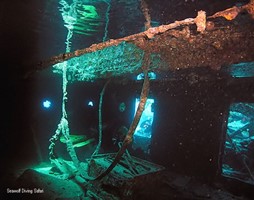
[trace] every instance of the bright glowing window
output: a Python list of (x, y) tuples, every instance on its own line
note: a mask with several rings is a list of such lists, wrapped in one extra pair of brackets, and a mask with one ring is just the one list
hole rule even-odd
[[(146, 103), (145, 108), (143, 112), (140, 120), (136, 129), (134, 133), (134, 141), (132, 147), (135, 149), (139, 148), (140, 149), (144, 151), (142, 152), (148, 153), (150, 152), (150, 148), (152, 133), (152, 125), (154, 117), (153, 107), (154, 101), (154, 99), (149, 98)], [(136, 112), (140, 101), (140, 99), (136, 98), (135, 103), (135, 110)]]
[(94, 105), (95, 104), (91, 101), (89, 101), (88, 103), (88, 107), (89, 106), (93, 107)]
[(223, 175), (231, 178), (235, 178), (244, 182), (254, 184), (254, 156), (253, 158), (254, 152), (254, 103), (235, 103), (230, 106), (227, 127), (226, 138), (224, 148), (224, 152), (222, 162), (222, 173)]
[[(150, 80), (155, 80), (156, 78), (156, 74), (153, 72), (148, 72), (148, 76)], [(137, 80), (143, 80), (144, 78), (144, 73), (139, 73), (141, 74), (137, 75)]]
[[(147, 99), (146, 105), (142, 115), (139, 123), (135, 131), (134, 135), (149, 138), (151, 138), (152, 132), (152, 126), (154, 115), (153, 111), (152, 110), (152, 106), (154, 102), (154, 99)], [(140, 101), (137, 97), (135, 105), (135, 112), (137, 109)]]
[(235, 78), (239, 78), (254, 77), (254, 62), (250, 62), (246, 63), (240, 63), (231, 65), (228, 67), (226, 69), (231, 76)]
[(43, 108), (49, 109), (52, 105), (51, 101), (49, 100), (44, 100), (42, 103)]

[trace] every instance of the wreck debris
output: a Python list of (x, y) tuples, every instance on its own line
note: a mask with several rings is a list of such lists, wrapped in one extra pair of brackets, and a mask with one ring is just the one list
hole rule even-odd
[(198, 15), (195, 19), (194, 22), (195, 22), (197, 27), (197, 31), (203, 33), (206, 29), (206, 15), (205, 11), (200, 11), (199, 10)]
[(228, 20), (232, 20), (236, 18), (240, 12), (247, 11), (254, 20), (254, 0), (251, 0), (250, 3), (242, 6), (235, 6), (231, 8), (229, 8), (223, 11), (218, 12), (213, 15), (207, 18), (212, 18), (223, 17)]
[(232, 20), (236, 18), (236, 17), (242, 10), (241, 8), (234, 6), (234, 7), (227, 9), (223, 11), (218, 12), (213, 15), (207, 18), (225, 17), (224, 18), (228, 20)]
[(146, 20), (145, 25), (146, 30), (150, 28), (151, 28), (151, 18), (149, 12), (148, 6), (146, 2), (144, 1), (146, 0), (140, 0), (141, 9)]
[[(205, 17), (205, 12), (201, 10), (196, 18), (189, 18), (166, 25), (162, 25), (157, 27), (152, 27), (145, 31), (122, 38), (116, 39), (111, 39), (105, 42), (94, 44), (87, 48), (54, 56), (48, 60), (40, 62), (35, 68), (38, 70), (63, 61), (108, 48), (109, 47), (115, 47), (124, 42), (127, 42), (135, 45), (144, 51), (149, 51), (152, 53), (158, 53), (167, 65), (164, 68), (160, 67), (159, 70), (172, 70), (193, 67), (208, 66), (213, 69), (219, 69), (223, 65), (229, 65), (235, 63), (252, 61), (254, 56), (252, 52), (253, 44), (253, 38), (254, 26), (252, 21), (246, 16), (240, 16), (242, 17), (241, 21), (237, 21), (234, 23), (220, 20), (221, 16), (234, 20), (235, 13), (246, 10), (252, 17), (253, 15), (254, 6), (253, 0), (250, 3), (237, 8), (230, 8), (224, 11), (219, 12), (211, 16)], [(194, 23), (197, 25), (197, 29), (201, 34), (192, 31)], [(246, 28), (241, 27), (242, 20), (247, 20), (245, 23)], [(185, 35), (180, 34), (184, 30), (188, 30)]]
[(99, 180), (106, 176), (117, 164), (120, 160), (122, 156), (125, 152), (128, 146), (132, 141), (133, 139), (133, 135), (140, 120), (142, 114), (145, 107), (146, 101), (148, 97), (149, 91), (150, 86), (149, 85), (148, 71), (150, 63), (150, 54), (145, 54), (143, 64), (144, 76), (145, 76), (141, 93), (140, 98), (140, 100), (135, 116), (124, 140), (122, 146), (116, 155), (115, 159), (107, 169), (97, 177), (96, 176), (95, 180)]
[(92, 158), (96, 155), (97, 155), (100, 149), (102, 141), (102, 108), (103, 98), (106, 88), (109, 83), (111, 79), (109, 79), (105, 84), (100, 94), (99, 107), (98, 112), (98, 116), (99, 120), (98, 125), (99, 135), (98, 144), (94, 152), (91, 157)]
[[(112, 46), (116, 46), (122, 42), (132, 42), (139, 39), (143, 40), (143, 39), (147, 38), (151, 39), (155, 36), (159, 34), (163, 33), (171, 29), (173, 29), (180, 26), (186, 25), (190, 25), (195, 23), (195, 20), (198, 24), (202, 24), (204, 27), (203, 23), (201, 23), (199, 19), (203, 19), (204, 13), (200, 12), (197, 18), (188, 18), (180, 21), (176, 21), (173, 23), (166, 25), (162, 25), (158, 27), (153, 27), (143, 32), (131, 35), (123, 38), (117, 39), (115, 40), (111, 39), (108, 41), (96, 44), (94, 44), (87, 48), (81, 50), (77, 50), (71, 53), (67, 53), (61, 54), (57, 56), (52, 57), (50, 60), (44, 61), (38, 64), (38, 68), (43, 68), (49, 65), (53, 65), (57, 63), (62, 62), (71, 58), (79, 56), (99, 50), (101, 50), (107, 47)], [(203, 29), (200, 26), (199, 29)]]
[(253, 20), (254, 18), (254, 0), (250, 0), (250, 3), (242, 7), (252, 16)]

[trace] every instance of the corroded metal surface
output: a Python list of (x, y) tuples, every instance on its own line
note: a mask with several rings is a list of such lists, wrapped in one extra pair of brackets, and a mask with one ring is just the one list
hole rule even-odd
[[(40, 63), (35, 67), (38, 69), (42, 69), (57, 63), (87, 54), (108, 48), (112, 46), (117, 46), (123, 42), (131, 43), (133, 44), (145, 52), (150, 52), (159, 55), (163, 63), (163, 64), (154, 70), (158, 72), (172, 70), (176, 70), (184, 68), (207, 67), (218, 70), (223, 66), (241, 62), (248, 62), (254, 60), (254, 34), (253, 11), (253, 0), (250, 3), (237, 9), (234, 7), (214, 14), (214, 15), (204, 18), (204, 12), (200, 12), (196, 18), (190, 18), (154, 28), (150, 28), (146, 31), (115, 40), (110, 40), (104, 43), (94, 44), (87, 48), (68, 53), (55, 56), (48, 60)], [(101, 77), (96, 77), (94, 78), (109, 77), (113, 73), (107, 74), (107, 70)], [(123, 62), (127, 59), (123, 53)], [(122, 74), (117, 75), (125, 75), (125, 71), (123, 70)]]

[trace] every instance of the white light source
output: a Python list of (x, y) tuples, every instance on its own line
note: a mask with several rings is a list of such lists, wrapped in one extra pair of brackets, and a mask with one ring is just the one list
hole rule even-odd
[(50, 108), (52, 104), (51, 101), (47, 100), (44, 100), (43, 103), (43, 107), (47, 109), (49, 109)]
[[(155, 73), (153, 72), (148, 72), (148, 76), (150, 80), (155, 80), (157, 77)], [(144, 78), (144, 73), (139, 73), (141, 74), (137, 75), (137, 80), (143, 80)]]
[[(152, 134), (151, 132), (151, 128), (153, 121), (154, 115), (152, 107), (154, 102), (154, 99), (150, 98), (148, 98), (146, 103), (145, 108), (143, 112), (139, 123), (135, 131), (134, 135), (142, 137), (151, 138)], [(140, 99), (139, 98), (136, 98), (135, 106), (135, 110), (136, 112), (140, 101)]]
[(89, 106), (93, 107), (94, 105), (92, 101), (90, 101), (88, 102), (88, 106)]

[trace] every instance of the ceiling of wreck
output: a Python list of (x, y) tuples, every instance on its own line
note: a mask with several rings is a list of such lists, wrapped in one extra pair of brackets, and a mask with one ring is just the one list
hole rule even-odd
[[(113, 60), (119, 67), (121, 62), (123, 66), (127, 65), (131, 66), (137, 63), (134, 67), (138, 68), (143, 64), (138, 62), (145, 51), (144, 46), (154, 50), (155, 63), (160, 63), (162, 68), (170, 65), (170, 69), (182, 68), (200, 66), (210, 66), (213, 68), (219, 68), (222, 62), (216, 63), (210, 58), (213, 56), (230, 64), (241, 61), (253, 61), (254, 53), (245, 55), (252, 47), (249, 41), (253, 36), (253, 30), (252, 21), (245, 20), (242, 16), (238, 21), (229, 21), (227, 22), (215, 20), (216, 24), (215, 28), (200, 35), (197, 34), (193, 26), (179, 28), (175, 30), (171, 30), (166, 33), (156, 35), (155, 39), (146, 43), (142, 46), (140, 38), (130, 44), (119, 43), (119, 49), (128, 46), (124, 49), (135, 49), (133, 53), (138, 52), (139, 58), (134, 59), (132, 54), (128, 54), (132, 61), (124, 59), (117, 61), (116, 56), (120, 54), (112, 55), (109, 60)], [(41, 69), (38, 63), (50, 60), (53, 56), (62, 55), (66, 52), (66, 40), (68, 24), (64, 24), (62, 12), (65, 8), (63, 3), (51, 0), (45, 1), (33, 1), (27, 0), (14, 4), (9, 1), (1, 2), (1, 25), (5, 28), (2, 33), (2, 55), (5, 61), (6, 65), (11, 65), (11, 69), (18, 70), (19, 73), (23, 75), (35, 70)], [(72, 38), (70, 52), (90, 47), (93, 44), (99, 44), (110, 39), (117, 39), (140, 33), (146, 30), (145, 24), (146, 18), (139, 0), (106, 0), (102, 1), (90, 0), (83, 0), (77, 9), (78, 17)], [(232, 0), (216, 1), (208, 0), (204, 1), (186, 0), (161, 0), (160, 2), (153, 0), (146, 0), (146, 8), (149, 12), (151, 23), (151, 27), (157, 27), (164, 24), (174, 23), (175, 20), (183, 20), (189, 18), (195, 18), (199, 10), (204, 10), (207, 16), (234, 6), (239, 7), (248, 3), (250, 1), (244, 0), (236, 2)], [(238, 50), (233, 52), (234, 56), (230, 57), (232, 48), (240, 43), (242, 43)], [(87, 24), (81, 23), (85, 16), (81, 13), (89, 13)], [(220, 39), (223, 34), (228, 41), (225, 45)], [(244, 30), (242, 24), (247, 25), (249, 32), (249, 36)], [(236, 40), (227, 37), (235, 33)], [(221, 54), (222, 51), (228, 51), (228, 54)], [(103, 60), (104, 66), (108, 60)], [(96, 7), (96, 14), (92, 11)], [(237, 39), (237, 33), (239, 36), (239, 29), (241, 34)], [(232, 40), (234, 44), (228, 45)], [(96, 55), (93, 52), (90, 57)], [(81, 75), (75, 75), (75, 77), (81, 77)], [(85, 59), (80, 57), (79, 61)], [(83, 77), (83, 80), (90, 79)], [(233, 27), (229, 27), (232, 23)]]

